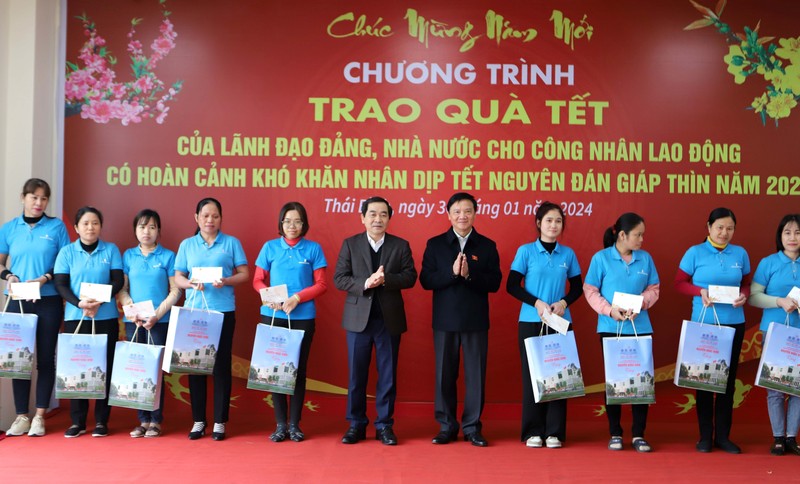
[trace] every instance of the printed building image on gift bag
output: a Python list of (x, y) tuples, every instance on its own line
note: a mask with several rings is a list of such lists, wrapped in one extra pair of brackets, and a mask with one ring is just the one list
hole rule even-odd
[(603, 338), (604, 361), (607, 404), (650, 404), (655, 403), (654, 365), (652, 354), (652, 336), (640, 336), (638, 337), (615, 337)]
[(169, 372), (211, 375), (213, 371), (224, 316), (221, 312), (173, 306), (171, 310), (169, 326), (166, 343), (163, 370)]
[(756, 385), (762, 387), (800, 397), (800, 329), (792, 327), (779, 323), (771, 322), (764, 340), (763, 350), (756, 379)]
[(35, 346), (35, 335), (38, 316), (31, 314), (21, 314), (2, 312), (0, 316), (0, 377), (30, 380), (33, 366), (33, 350)]
[(731, 351), (735, 329), (725, 326), (719, 326), (715, 324), (705, 324), (684, 320), (681, 332), (674, 382), (677, 386), (720, 393), (725, 393), (728, 381)]
[(535, 402), (539, 403), (585, 395), (584, 383), (573, 332), (569, 332), (565, 335), (556, 334), (525, 338), (525, 344), (530, 371)]
[(304, 334), (303, 330), (294, 330), (262, 324), (257, 325), (256, 334), (247, 383), (247, 388), (252, 389), (293, 395), (296, 382), (300, 347)]
[(109, 401), (110, 405), (149, 411), (158, 410), (160, 399), (160, 394), (162, 387), (162, 374), (161, 370), (164, 347), (150, 344), (143, 344), (124, 341), (116, 344), (113, 368), (109, 392)]
[[(75, 335), (62, 333), (59, 337), (57, 357), (56, 398), (63, 399), (101, 399), (105, 397), (106, 391), (106, 360), (105, 335)], [(97, 339), (102, 345), (86, 341), (90, 338)], [(72, 338), (62, 338), (64, 336)]]

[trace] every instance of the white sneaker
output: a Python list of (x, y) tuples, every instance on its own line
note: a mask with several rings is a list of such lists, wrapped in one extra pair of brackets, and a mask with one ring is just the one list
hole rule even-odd
[(25, 434), (29, 431), (31, 426), (29, 418), (25, 415), (18, 415), (14, 421), (11, 426), (6, 433), (7, 436), (21, 436)]
[(526, 445), (527, 447), (536, 448), (541, 448), (543, 445), (543, 441), (541, 437), (537, 436), (533, 436), (528, 439), (527, 438)]
[(32, 419), (30, 429), (27, 435), (30, 437), (45, 436), (45, 420), (43, 416), (37, 415)]
[(546, 439), (546, 447), (549, 448), (559, 448), (563, 447), (561, 442), (558, 438), (554, 436), (551, 436)]

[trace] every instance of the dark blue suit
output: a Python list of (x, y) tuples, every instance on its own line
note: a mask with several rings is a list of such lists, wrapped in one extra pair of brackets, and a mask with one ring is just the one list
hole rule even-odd
[(488, 293), (498, 292), (502, 279), (499, 257), (496, 245), (492, 240), (480, 234), (473, 228), (463, 249), (469, 269), (469, 279), (453, 275), (453, 265), (461, 249), (459, 242), (453, 229), (428, 240), (423, 258), (420, 282), (424, 289), (433, 290), (433, 324), (436, 365), (435, 414), (441, 430), (456, 436), (459, 426), (456, 416), (459, 354), (463, 349), (464, 377), (466, 392), (461, 426), (465, 435), (481, 431), (480, 417), (484, 406), (486, 366), (488, 347), (489, 311)]
[[(384, 241), (377, 255), (367, 241), (367, 233), (363, 232), (344, 240), (339, 255), (333, 280), (338, 289), (347, 292), (342, 321), (342, 325), (347, 332), (349, 379), (347, 414), (351, 427), (365, 427), (368, 423), (366, 412), (366, 389), (373, 346), (375, 347), (378, 378), (376, 389), (376, 403), (377, 417), (374, 426), (378, 429), (393, 426), (393, 415), (396, 392), (396, 378), (400, 336), (407, 328), (404, 306), (401, 290), (413, 287), (417, 277), (410, 247), (407, 241), (386, 233)], [(364, 290), (365, 282), (382, 264), (384, 268), (384, 286)]]

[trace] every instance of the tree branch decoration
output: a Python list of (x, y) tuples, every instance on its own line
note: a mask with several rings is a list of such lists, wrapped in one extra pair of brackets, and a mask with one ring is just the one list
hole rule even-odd
[(87, 39), (81, 48), (76, 63), (66, 61), (65, 104), (65, 116), (81, 113), (81, 118), (104, 124), (117, 119), (124, 126), (147, 119), (154, 119), (157, 124), (163, 124), (170, 109), (167, 105), (174, 100), (182, 88), (183, 81), (178, 80), (169, 87), (155, 74), (156, 67), (175, 47), (177, 34), (169, 17), (172, 13), (166, 9), (166, 0), (159, 0), (162, 12), (162, 19), (158, 35), (150, 45), (150, 56), (145, 56), (142, 42), (135, 38), (136, 28), (143, 20), (139, 18), (133, 18), (127, 35), (128, 41), (127, 48), (133, 80), (125, 82), (117, 82), (117, 74), (113, 69), (117, 64), (117, 60), (106, 46), (106, 40), (98, 34), (97, 27), (87, 14), (75, 17), (82, 22), (84, 35)]
[(722, 21), (720, 17), (726, 5), (727, 0), (719, 0), (713, 10), (694, 1), (690, 0), (691, 4), (702, 14), (702, 18), (691, 23), (683, 30), (692, 30), (713, 26), (720, 34), (724, 35), (729, 47), (728, 54), (723, 57), (729, 73), (733, 75), (735, 84), (742, 84), (750, 77), (761, 76), (767, 84), (764, 92), (755, 98), (748, 108), (760, 116), (762, 124), (766, 125), (767, 118), (773, 119), (777, 127), (779, 119), (788, 118), (800, 99), (800, 35), (796, 38), (779, 38), (777, 44), (773, 43), (775, 37), (759, 36), (760, 20), (754, 29), (744, 27), (744, 33), (734, 33), (730, 26)]

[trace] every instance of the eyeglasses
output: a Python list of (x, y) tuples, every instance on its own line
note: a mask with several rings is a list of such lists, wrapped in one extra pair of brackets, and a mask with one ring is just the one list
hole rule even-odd
[(283, 226), (288, 227), (295, 227), (299, 228), (303, 226), (303, 221), (299, 220), (292, 220), (284, 219), (282, 222)]

